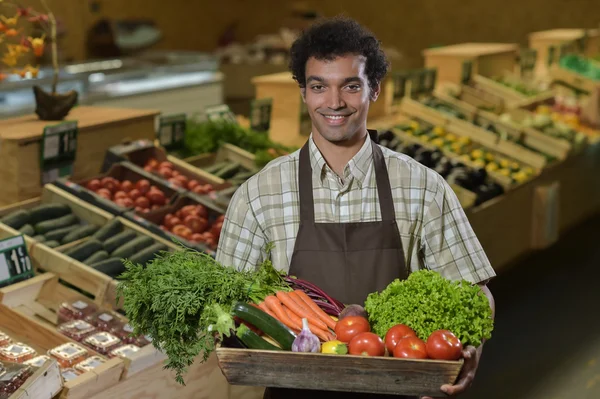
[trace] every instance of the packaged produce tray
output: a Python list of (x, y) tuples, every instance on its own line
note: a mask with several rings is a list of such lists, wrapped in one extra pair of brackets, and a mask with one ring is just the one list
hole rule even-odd
[[(56, 361), (45, 361), (40, 367), (29, 366), (31, 374), (17, 390), (8, 397), (10, 399), (23, 399), (49, 397), (54, 397), (62, 390), (63, 384), (58, 365)], [(3, 366), (8, 373), (23, 366), (12, 363), (3, 362)], [(4, 396), (0, 392), (0, 398)]]
[[(66, 178), (59, 179), (55, 182), (57, 186), (90, 203), (114, 215), (121, 215), (130, 210), (140, 207), (149, 210), (158, 207), (167, 205), (175, 200), (179, 194), (185, 193), (185, 191), (129, 162), (123, 162), (112, 165), (108, 172), (92, 178), (74, 182)], [(121, 187), (124, 181), (131, 182), (130, 186), (126, 188)], [(105, 178), (113, 178), (112, 183), (106, 181)], [(141, 198), (145, 198), (144, 204), (140, 203)], [(156, 192), (160, 193), (156, 199)], [(114, 186), (116, 181), (119, 186)]]
[(419, 395), (437, 397), (444, 396), (439, 387), (445, 384), (452, 384), (456, 381), (464, 361), (450, 361), (403, 359), (388, 357), (369, 357), (345, 355), (335, 355), (312, 353), (296, 353), (219, 347), (216, 351), (219, 365), (228, 382), (233, 385), (259, 386), (334, 391), (357, 392), (378, 394)]

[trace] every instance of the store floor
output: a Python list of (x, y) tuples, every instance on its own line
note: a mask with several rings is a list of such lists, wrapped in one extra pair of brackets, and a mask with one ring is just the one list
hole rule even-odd
[(494, 336), (486, 345), (476, 380), (470, 391), (460, 398), (470, 399), (600, 399), (600, 288), (600, 216), (571, 231), (556, 245), (529, 258), (503, 273), (490, 283), (490, 288), (497, 301), (496, 328)]

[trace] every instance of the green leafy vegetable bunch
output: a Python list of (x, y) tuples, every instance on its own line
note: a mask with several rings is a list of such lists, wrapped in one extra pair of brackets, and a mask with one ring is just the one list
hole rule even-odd
[(397, 279), (391, 283), (381, 293), (371, 293), (366, 300), (365, 307), (374, 332), (383, 338), (391, 327), (397, 324), (405, 324), (412, 328), (421, 339), (425, 340), (436, 330), (443, 329), (452, 331), (461, 341), (464, 346), (471, 345), (478, 347), (484, 339), (490, 339), (493, 328), (492, 312), (487, 298), (479, 286), (470, 283), (466, 281), (454, 282), (446, 279), (436, 272), (427, 270), (422, 270), (411, 273), (407, 280), (401, 281)]

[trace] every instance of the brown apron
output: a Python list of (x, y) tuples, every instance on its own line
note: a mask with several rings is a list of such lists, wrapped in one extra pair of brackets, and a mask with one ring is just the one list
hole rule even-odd
[[(403, 249), (396, 221), (393, 199), (387, 170), (381, 149), (373, 141), (372, 145), (375, 173), (382, 220), (374, 222), (342, 223), (315, 223), (312, 176), (308, 143), (300, 150), (299, 170), (300, 223), (290, 267), (289, 274), (316, 284), (333, 297), (346, 304), (363, 304), (369, 293), (382, 290), (396, 278), (406, 279), (408, 275)], [(294, 399), (298, 398), (325, 399), (358, 399), (395, 397), (400, 396), (366, 394), (343, 392), (266, 388), (264, 399)]]

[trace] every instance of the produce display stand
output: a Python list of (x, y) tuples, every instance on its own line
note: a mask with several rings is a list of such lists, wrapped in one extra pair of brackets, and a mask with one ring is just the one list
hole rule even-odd
[[(214, 153), (201, 154), (183, 159), (183, 162), (187, 163), (193, 167), (200, 169), (210, 166), (217, 163), (229, 161), (238, 163), (247, 169), (257, 169), (256, 165), (255, 156), (249, 152), (229, 143), (225, 143)], [(224, 180), (211, 175), (211, 178), (220, 184), (226, 183)]]
[(463, 71), (463, 66), (466, 61), (472, 61), (472, 73), (488, 77), (501, 75), (506, 71), (511, 71), (515, 68), (519, 47), (517, 44), (497, 43), (463, 43), (454, 45), (423, 50), (422, 53), (425, 59), (425, 68), (437, 68), (437, 78), (436, 85), (441, 82), (451, 82), (457, 84), (462, 83)]
[(63, 389), (63, 383), (58, 365), (58, 363), (54, 361), (47, 361), (40, 367), (35, 370), (33, 374), (25, 382), (22, 386), (9, 397), (9, 399), (20, 399), (43, 398), (51, 398), (58, 394)]
[(264, 386), (285, 388), (316, 389), (332, 391), (359, 392), (379, 394), (390, 394), (440, 396), (440, 386), (446, 384), (454, 384), (462, 367), (463, 361), (444, 361), (356, 356), (349, 355), (339, 356), (316, 353), (291, 353), (287, 352), (239, 349), (219, 347), (217, 353), (220, 368), (230, 384)]
[[(74, 179), (83, 179), (98, 173), (103, 163), (106, 150), (111, 146), (136, 139), (153, 139), (155, 134), (155, 118), (159, 111), (80, 106), (73, 109), (66, 119), (77, 121), (79, 128), (76, 159), (73, 167)], [(8, 205), (12, 203), (39, 196), (42, 188), (40, 174), (40, 145), (44, 127), (57, 123), (39, 120), (35, 114), (0, 121), (0, 157), (3, 167), (0, 176), (0, 205)]]
[(480, 89), (486, 91), (503, 99), (507, 107), (516, 106), (524, 102), (536, 101), (540, 99), (552, 98), (555, 94), (554, 91), (550, 90), (541, 91), (541, 92), (533, 96), (526, 95), (512, 88), (487, 77), (480, 75), (473, 75), (471, 84), (477, 89)]
[(591, 79), (585, 76), (561, 67), (561, 66), (557, 64), (553, 64), (550, 68), (549, 72), (553, 82), (555, 83), (559, 82), (563, 82), (583, 92), (592, 93), (600, 87), (600, 81)]

